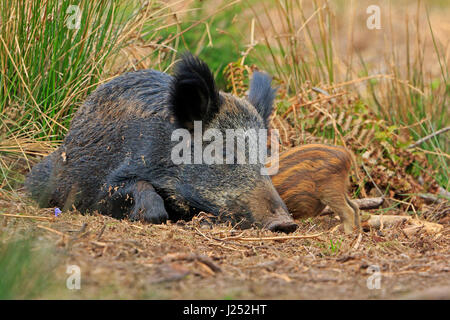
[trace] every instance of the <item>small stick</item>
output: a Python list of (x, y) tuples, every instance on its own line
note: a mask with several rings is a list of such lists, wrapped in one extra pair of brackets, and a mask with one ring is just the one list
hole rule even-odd
[(353, 245), (353, 250), (357, 250), (359, 248), (362, 238), (362, 233), (359, 233), (358, 238), (357, 236), (357, 240), (354, 246)]
[(185, 254), (181, 253), (173, 256), (167, 257), (166, 260), (171, 261), (177, 261), (181, 260), (192, 261), (197, 261), (209, 267), (212, 271), (216, 272), (220, 272), (222, 271), (220, 267), (215, 264), (210, 258), (204, 255), (193, 253)]
[[(358, 206), (358, 208), (362, 210), (375, 209), (379, 207), (383, 204), (385, 198), (381, 197), (374, 197), (376, 198), (371, 198), (357, 199), (351, 200), (354, 204)], [(322, 211), (321, 215), (325, 215), (333, 213), (333, 212), (328, 206)]]
[[(423, 199), (426, 203), (442, 203), (446, 202), (446, 199), (444, 198), (439, 198), (438, 196), (431, 194), (418, 194), (419, 197)], [(450, 195), (443, 194), (445, 193), (440, 190), (440, 195), (444, 197), (447, 196), (447, 197)], [(447, 192), (444, 188), (443, 191)]]
[(37, 227), (54, 233), (62, 236), (69, 236), (64, 233), (57, 230), (53, 229), (49, 227), (43, 226), (38, 224)]
[(408, 221), (412, 218), (409, 216), (387, 215), (370, 215), (370, 218), (366, 221), (362, 222), (362, 226), (363, 228), (370, 227), (381, 230), (384, 227), (389, 227), (396, 224), (404, 221)]
[[(196, 232), (203, 237), (211, 242), (211, 244), (225, 248), (231, 250), (238, 251), (242, 251), (240, 252), (244, 251), (236, 248), (229, 247), (224, 244), (224, 240), (216, 238), (211, 238), (202, 233), (201, 231), (196, 228), (195, 227)], [(218, 243), (214, 243), (213, 241), (220, 242)]]
[(89, 241), (93, 244), (101, 247), (107, 247), (108, 245), (108, 244), (103, 242), (97, 241)]
[(410, 149), (416, 147), (420, 145), (424, 142), (440, 134), (445, 133), (445, 132), (450, 130), (450, 126), (441, 129), (429, 135), (425, 136), (425, 137), (420, 139), (414, 143), (407, 147), (409, 148), (406, 149)]
[(87, 227), (87, 223), (83, 223), (83, 224), (79, 231), (77, 232), (80, 234), (84, 233)]
[(320, 88), (316, 87), (312, 87), (312, 90), (319, 93), (324, 94), (326, 96), (330, 96), (330, 94), (326, 91)]
[(206, 256), (202, 255), (195, 255), (194, 259), (196, 259), (200, 262), (208, 267), (214, 272), (220, 272), (222, 271), (221, 268), (212, 262), (211, 259)]
[(222, 238), (219, 240), (231, 240), (250, 241), (254, 241), (275, 240), (281, 240), (298, 239), (302, 239), (315, 238), (325, 233), (321, 231), (321, 233), (309, 235), (299, 236), (288, 236), (268, 237), (258, 237), (260, 238), (252, 237), (247, 237), (249, 238), (241, 237), (228, 237)]
[(131, 223), (127, 225), (129, 225), (129, 226), (142, 230), (144, 230), (144, 228)]
[(302, 107), (308, 106), (317, 103), (330, 100), (337, 97), (347, 94), (347, 92), (341, 92), (339, 93), (321, 98), (299, 105), (294, 105), (290, 106), (286, 112), (280, 117), (283, 119), (285, 119), (289, 113), (293, 111)]
[(30, 216), (26, 215), (18, 215), (2, 213), (0, 215), (8, 217), (21, 218), (27, 218), (41, 220), (45, 220), (53, 221), (56, 219), (52, 217)]
[(97, 240), (101, 240), (100, 239), (102, 236), (106, 228), (106, 224), (103, 224), (103, 225), (98, 235), (97, 236)]
[(197, 264), (202, 268), (210, 275), (215, 275), (215, 272), (206, 264), (200, 261), (197, 261), (196, 259)]

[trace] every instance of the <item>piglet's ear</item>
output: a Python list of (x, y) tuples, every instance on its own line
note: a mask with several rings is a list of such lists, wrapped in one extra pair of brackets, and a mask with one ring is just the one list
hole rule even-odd
[(193, 121), (202, 121), (206, 123), (213, 118), (219, 109), (219, 95), (217, 91), (212, 73), (206, 64), (198, 58), (188, 53), (183, 55), (181, 61), (177, 63), (175, 67), (174, 76), (170, 93), (170, 103), (174, 111), (176, 117), (181, 125), (187, 128), (193, 128)]
[(276, 90), (271, 87), (271, 77), (264, 73), (258, 72), (254, 72), (252, 80), (250, 84), (250, 89), (248, 97), (248, 101), (256, 108), (260, 115), (263, 119), (267, 127), (269, 122), (269, 118), (272, 113)]

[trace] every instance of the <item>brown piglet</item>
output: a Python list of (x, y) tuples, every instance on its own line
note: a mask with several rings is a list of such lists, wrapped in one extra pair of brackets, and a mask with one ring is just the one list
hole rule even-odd
[(349, 198), (347, 194), (349, 177), (349, 172), (351, 165), (351, 154), (343, 147), (320, 144), (311, 144), (293, 148), (279, 155), (279, 170), (277, 174), (272, 176), (272, 182), (288, 209), (295, 219), (317, 216), (327, 205), (340, 217), (346, 234), (355, 231), (360, 231), (360, 221), (359, 208)]

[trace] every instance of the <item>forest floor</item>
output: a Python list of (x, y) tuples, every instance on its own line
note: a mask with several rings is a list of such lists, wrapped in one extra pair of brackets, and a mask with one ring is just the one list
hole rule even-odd
[[(340, 223), (335, 217), (325, 216), (298, 222), (300, 227), (294, 234), (286, 235), (258, 229), (236, 230), (230, 226), (211, 224), (204, 213), (187, 222), (181, 221), (159, 225), (150, 225), (115, 219), (97, 214), (83, 215), (75, 211), (61, 213), (56, 217), (53, 209), (39, 209), (20, 201), (0, 201), (0, 233), (4, 236), (14, 238), (33, 236), (35, 247), (48, 248), (41, 256), (44, 272), (50, 272), (46, 287), (36, 298), (88, 299), (263, 299), (359, 299), (450, 298), (450, 226), (447, 214), (439, 222), (444, 226), (437, 234), (428, 233), (421, 227), (411, 233), (404, 222), (381, 230), (369, 229), (359, 235), (346, 235), (336, 226)], [(73, 264), (80, 268), (80, 290), (68, 290), (67, 283), (71, 273), (66, 273)], [(448, 204), (438, 204), (435, 210), (448, 210)], [(20, 210), (22, 217), (14, 217)]]

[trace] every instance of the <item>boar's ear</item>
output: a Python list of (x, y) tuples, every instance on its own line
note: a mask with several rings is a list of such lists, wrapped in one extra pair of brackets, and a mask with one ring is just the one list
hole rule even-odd
[(181, 61), (176, 64), (170, 95), (170, 103), (173, 108), (175, 115), (182, 126), (192, 129), (193, 122), (198, 120), (204, 122), (203, 126), (212, 119), (219, 109), (219, 95), (215, 85), (214, 78), (210, 70), (206, 64), (198, 58), (189, 53), (183, 55)]
[(250, 85), (250, 89), (248, 97), (249, 102), (255, 107), (263, 119), (267, 128), (269, 119), (273, 109), (273, 104), (275, 96), (276, 90), (271, 87), (271, 80), (270, 76), (264, 73), (258, 72), (255, 71)]

